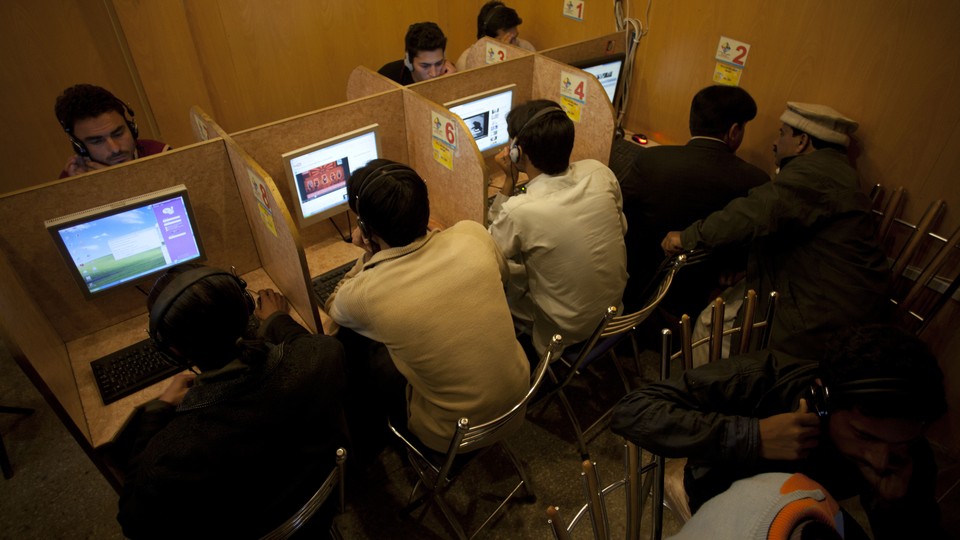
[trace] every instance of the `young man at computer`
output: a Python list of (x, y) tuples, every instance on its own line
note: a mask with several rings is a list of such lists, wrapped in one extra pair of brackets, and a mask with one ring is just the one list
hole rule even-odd
[[(627, 278), (624, 239), (627, 223), (623, 213), (620, 187), (612, 171), (600, 162), (590, 159), (569, 163), (575, 136), (574, 124), (556, 102), (535, 99), (513, 109), (507, 118), (510, 143), (497, 157), (497, 162), (507, 173), (505, 184), (491, 206), (489, 216), (491, 235), (510, 262), (510, 279), (507, 290), (511, 311), (518, 324), (531, 333), (535, 349), (542, 354), (554, 333), (562, 333), (565, 343), (575, 343), (588, 338), (608, 306), (619, 306)], [(524, 194), (514, 195), (514, 186), (518, 170), (530, 177)]]
[[(406, 378), (393, 392), (406, 398), (405, 408), (390, 416), (396, 428), (406, 428), (429, 448), (446, 453), (459, 418), (467, 417), (473, 426), (496, 418), (518, 403), (529, 389), (529, 364), (515, 334), (502, 286), (507, 274), (507, 263), (481, 224), (465, 220), (443, 230), (428, 230), (429, 204), (426, 184), (412, 168), (381, 158), (355, 171), (347, 181), (349, 206), (358, 215), (358, 226), (353, 232), (354, 243), (366, 251), (327, 301), (327, 311), (336, 323), (385, 346), (396, 369)], [(378, 381), (369, 381), (373, 388), (382, 388)], [(376, 398), (389, 400), (391, 396), (376, 394)]]
[(405, 36), (405, 55), (403, 59), (384, 64), (377, 72), (403, 86), (456, 72), (457, 70), (453, 63), (446, 59), (445, 52), (447, 39), (437, 24), (432, 22), (421, 22), (410, 25)]
[(138, 130), (133, 111), (128, 105), (103, 87), (86, 84), (79, 84), (68, 88), (56, 99), (55, 114), (61, 126), (71, 141), (75, 155), (68, 160), (59, 178), (72, 176), (115, 165), (168, 150), (169, 146), (159, 141), (138, 138)]

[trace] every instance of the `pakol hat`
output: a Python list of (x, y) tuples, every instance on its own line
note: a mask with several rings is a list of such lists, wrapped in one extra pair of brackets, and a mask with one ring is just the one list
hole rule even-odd
[(822, 105), (793, 102), (787, 102), (787, 108), (779, 118), (783, 123), (826, 142), (840, 144), (847, 147), (850, 140), (849, 135), (856, 131), (859, 125), (857, 122), (843, 115), (830, 107)]

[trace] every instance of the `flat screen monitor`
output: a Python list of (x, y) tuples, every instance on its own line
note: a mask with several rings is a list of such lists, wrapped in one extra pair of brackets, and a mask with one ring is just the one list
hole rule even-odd
[(481, 153), (487, 156), (494, 154), (509, 141), (507, 129), (507, 116), (513, 106), (513, 98), (516, 87), (515, 83), (448, 102), (443, 105), (463, 120), (476, 142)]
[(377, 135), (377, 123), (319, 142), (282, 155), (285, 170), (295, 203), (294, 208), (302, 228), (348, 210), (346, 182), (352, 172), (379, 157), (379, 141)]
[(619, 80), (623, 70), (625, 54), (619, 53), (570, 64), (591, 74), (599, 80), (612, 104), (615, 98)]
[(86, 296), (91, 298), (126, 283), (157, 274), (177, 264), (206, 259), (185, 185), (173, 187), (46, 221), (45, 225), (72, 273)]

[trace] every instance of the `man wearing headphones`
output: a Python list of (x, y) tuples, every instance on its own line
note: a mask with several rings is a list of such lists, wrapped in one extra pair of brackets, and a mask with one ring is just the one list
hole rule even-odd
[[(380, 158), (355, 171), (347, 181), (348, 203), (358, 217), (358, 226), (353, 232), (354, 243), (366, 251), (328, 299), (327, 311), (336, 323), (385, 346), (393, 365), (407, 380), (397, 379), (399, 387), (363, 396), (369, 400), (386, 398), (385, 407), (406, 402), (390, 414), (394, 427), (406, 428), (432, 450), (446, 453), (459, 418), (467, 417), (473, 426), (489, 421), (509, 411), (529, 390), (530, 367), (515, 334), (502, 288), (508, 271), (505, 260), (481, 224), (465, 220), (443, 230), (427, 230), (430, 211), (426, 184), (411, 167)], [(370, 388), (384, 388), (380, 381), (368, 381)]]
[(68, 160), (58, 178), (64, 178), (104, 168), (165, 151), (171, 148), (163, 142), (146, 139), (138, 139), (138, 130), (132, 109), (106, 89), (88, 84), (79, 84), (68, 88), (57, 98), (55, 106), (56, 117), (71, 141), (75, 155)]
[(387, 63), (379, 69), (378, 73), (404, 86), (425, 80), (456, 72), (457, 70), (453, 63), (446, 59), (445, 50), (447, 39), (437, 24), (432, 22), (418, 22), (410, 25), (405, 36), (405, 55), (403, 59)]
[[(522, 20), (516, 11), (498, 0), (490, 0), (482, 6), (477, 17), (477, 37), (478, 41), (484, 37), (491, 37), (503, 43), (515, 46), (528, 51), (535, 51), (535, 47), (528, 41), (519, 37), (519, 25), (522, 24)], [(456, 63), (457, 69), (461, 71), (468, 68), (466, 60), (469, 52), (477, 43), (463, 51)]]
[[(534, 100), (514, 108), (507, 116), (510, 144), (495, 159), (508, 175), (503, 187), (490, 207), (489, 218), (491, 235), (511, 264), (507, 295), (513, 316), (531, 335), (536, 352), (542, 354), (554, 333), (562, 333), (565, 343), (576, 343), (588, 338), (608, 306), (619, 306), (627, 278), (624, 239), (627, 223), (623, 213), (620, 187), (612, 171), (600, 162), (590, 159), (569, 163), (575, 136), (574, 124), (556, 103), (548, 100)], [(514, 195), (517, 171), (525, 172), (529, 178), (524, 193)]]
[[(131, 442), (117, 518), (127, 538), (259, 538), (288, 519), (314, 494), (334, 465), (336, 449), (349, 444), (341, 405), (345, 389), (343, 349), (335, 338), (311, 334), (288, 315), (286, 298), (270, 289), (260, 291), (256, 303), (247, 292), (245, 282), (230, 272), (199, 265), (181, 265), (161, 276), (148, 297), (149, 332), (157, 347), (185, 369), (197, 367), (201, 372), (176, 375), (160, 397), (138, 408), (125, 430)], [(317, 536), (328, 528), (333, 512), (323, 512), (309, 524)], [(251, 314), (262, 320), (257, 336), (246, 335)]]
[[(734, 481), (767, 472), (802, 473), (820, 484), (839, 501), (858, 494), (876, 539), (944, 537), (934, 493), (936, 467), (923, 430), (947, 410), (942, 372), (926, 345), (912, 334), (888, 325), (867, 325), (846, 330), (834, 336), (820, 362), (802, 360), (774, 351), (762, 351), (708, 364), (628, 394), (615, 408), (610, 429), (649, 450), (669, 458), (688, 457), (683, 480), (684, 493), (669, 497), (678, 513), (696, 512), (705, 501), (729, 488)], [(853, 519), (844, 519), (850, 523), (846, 538), (852, 538)]]

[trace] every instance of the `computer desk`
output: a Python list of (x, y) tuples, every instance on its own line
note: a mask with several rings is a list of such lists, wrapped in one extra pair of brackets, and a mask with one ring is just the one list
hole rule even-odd
[[(159, 396), (171, 381), (166, 379), (108, 405), (104, 405), (92, 373), (90, 362), (114, 351), (142, 340), (147, 337), (149, 322), (148, 313), (136, 317), (75, 340), (66, 343), (67, 349), (90, 434), (91, 446), (98, 448), (111, 441), (122, 426), (134, 408)], [(249, 290), (254, 291), (277, 287), (263, 269), (259, 268), (241, 276), (246, 282)], [(290, 314), (301, 326), (305, 322), (294, 310)]]

